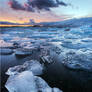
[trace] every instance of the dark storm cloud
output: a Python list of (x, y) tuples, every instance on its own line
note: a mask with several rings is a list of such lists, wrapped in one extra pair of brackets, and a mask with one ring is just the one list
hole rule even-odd
[(29, 0), (25, 3), (24, 4), (24, 5), (19, 4), (18, 1), (14, 0), (9, 0), (9, 3), (10, 7), (16, 10), (24, 10), (34, 12), (36, 10), (40, 11), (43, 10), (50, 11), (51, 8), (58, 7), (59, 5), (66, 6), (68, 5), (62, 1), (58, 0)]
[(28, 3), (31, 7), (32, 5), (32, 8), (37, 8), (35, 9), (44, 10), (42, 9), (49, 11), (51, 7), (52, 8), (60, 6), (58, 5), (67, 6), (67, 4), (61, 1), (57, 0), (28, 0), (27, 4)]
[(11, 8), (17, 10), (25, 10), (25, 8), (15, 0), (9, 0), (9, 2), (8, 3)]

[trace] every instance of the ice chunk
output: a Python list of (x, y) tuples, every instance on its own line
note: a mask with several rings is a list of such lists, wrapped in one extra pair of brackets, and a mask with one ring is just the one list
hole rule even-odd
[(88, 42), (86, 43), (91, 42), (92, 42), (92, 39), (90, 38), (85, 38), (80, 41), (84, 42)]
[(16, 56), (24, 56), (31, 55), (32, 54), (32, 50), (26, 49), (24, 49), (20, 48), (22, 49), (17, 49), (15, 53)]
[(37, 51), (39, 46), (36, 46), (29, 43), (29, 44), (24, 45), (26, 46), (19, 46), (22, 48), (18, 48), (15, 52), (15, 55), (20, 56), (25, 56), (30, 55), (35, 52)]
[(3, 41), (5, 40), (0, 39), (0, 47), (13, 47), (13, 44), (8, 42)]
[(51, 92), (52, 88), (49, 87), (49, 86), (42, 78), (35, 76), (35, 80), (38, 91), (43, 92)]
[(17, 75), (14, 75), (10, 76), (5, 86), (8, 90), (10, 92), (37, 92), (36, 85), (34, 79), (34, 74), (33, 76), (32, 72), (26, 71), (24, 72), (23, 72)]
[(53, 62), (52, 58), (49, 56), (42, 56), (41, 59), (44, 64), (49, 64)]
[(42, 74), (43, 70), (43, 65), (40, 64), (39, 61), (33, 60), (29, 60), (31, 61), (26, 61), (23, 65), (19, 65), (8, 69), (9, 70), (5, 73), (9, 75), (13, 75), (19, 73), (20, 73), (27, 70), (30, 71), (32, 71), (34, 75), (38, 75)]
[(5, 85), (5, 86), (8, 90), (10, 92), (63, 92), (57, 88), (52, 88), (41, 78), (33, 75), (31, 71), (25, 71), (21, 73), (18, 73), (20, 74), (10, 76), (8, 80)]
[(22, 65), (17, 65), (19, 66), (16, 66), (9, 68), (7, 72), (5, 73), (8, 75), (15, 75), (25, 70), (26, 69), (22, 68)]
[(53, 90), (52, 88), (53, 92), (64, 92), (62, 91), (61, 90), (57, 88), (53, 88)]
[(87, 70), (91, 72), (92, 72), (92, 53), (84, 52), (86, 53), (82, 52), (70, 52), (72, 51), (68, 52), (63, 55), (61, 53), (61, 59), (60, 59), (64, 65), (68, 67), (69, 68), (74, 69), (78, 69)]
[(40, 56), (41, 58), (42, 63), (46, 64), (50, 64), (54, 62), (54, 60), (53, 59), (59, 55), (62, 51), (61, 48), (58, 47), (58, 46), (51, 44), (49, 44), (48, 48), (46, 45), (44, 49), (44, 46), (41, 46), (41, 48), (43, 48)]
[(0, 54), (3, 55), (8, 55), (13, 53), (13, 50), (8, 48), (0, 48)]
[(84, 44), (79, 43), (75, 44), (69, 43), (63, 43), (62, 46), (67, 48), (70, 49), (78, 49), (85, 48), (88, 47)]
[(26, 66), (28, 70), (32, 71), (34, 75), (41, 75), (43, 71), (44, 68), (42, 64), (39, 63), (39, 61), (33, 60), (29, 61), (28, 60), (25, 64), (24, 62), (24, 66)]
[(19, 43), (18, 42), (14, 42), (13, 45), (14, 48), (20, 48), (21, 47)]

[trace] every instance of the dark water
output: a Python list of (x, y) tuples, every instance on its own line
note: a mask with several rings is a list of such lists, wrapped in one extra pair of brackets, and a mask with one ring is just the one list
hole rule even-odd
[(43, 77), (44, 81), (45, 79), (47, 83), (48, 81), (48, 84), (52, 87), (57, 87), (61, 89), (65, 92), (91, 92), (92, 90), (92, 73), (90, 73), (83, 71), (78, 71), (70, 70), (68, 69), (59, 62), (56, 62), (52, 64), (48, 66), (47, 65), (47, 70), (45, 72), (42, 77)]
[[(31, 27), (23, 28), (19, 27), (21, 28), (2, 28), (2, 30), (0, 32), (0, 41), (2, 41), (2, 40), (6, 43), (12, 43), (16, 42), (20, 44), (20, 45), (24, 47), (28, 46), (29, 47), (30, 43), (33, 47), (35, 43), (46, 42), (50, 42), (58, 45), (58, 44), (64, 47), (65, 51), (68, 49), (73, 49), (76, 51), (81, 49), (83, 50), (87, 50), (92, 51), (92, 30), (91, 32), (92, 28), (88, 28), (84, 27), (80, 28), (71, 29), (71, 31), (67, 32), (63, 31), (66, 29), (56, 28), (38, 28), (40, 27), (34, 28)], [(71, 70), (67, 68), (58, 61), (56, 59), (55, 62), (52, 64), (46, 66), (46, 69), (41, 77), (52, 87), (57, 87), (61, 89), (65, 92), (92, 92), (92, 73), (90, 73), (85, 71), (81, 71)], [(7, 92), (7, 91), (4, 86), (6, 81), (8, 77), (5, 73), (9, 67), (12, 67), (17, 65), (22, 64), (26, 61), (32, 59), (40, 60), (39, 57), (40, 53), (38, 52), (37, 52), (32, 55), (25, 57), (20, 58), (16, 57), (14, 53), (10, 55), (2, 55), (0, 56), (1, 58), (1, 78), (2, 78), (1, 82), (2, 86), (1, 85), (2, 92)], [(79, 46), (78, 42), (79, 43), (80, 41), (80, 46)], [(76, 42), (76, 43), (74, 46), (73, 44)], [(90, 40), (87, 40), (88, 39)]]

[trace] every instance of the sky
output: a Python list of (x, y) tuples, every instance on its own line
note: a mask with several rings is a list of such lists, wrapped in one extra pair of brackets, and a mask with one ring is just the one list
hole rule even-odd
[(0, 21), (5, 21), (17, 23), (27, 23), (31, 21), (29, 20), (33, 20), (38, 23), (39, 22), (50, 22), (61, 21), (74, 18), (88, 17), (92, 17), (92, 0), (0, 0)]

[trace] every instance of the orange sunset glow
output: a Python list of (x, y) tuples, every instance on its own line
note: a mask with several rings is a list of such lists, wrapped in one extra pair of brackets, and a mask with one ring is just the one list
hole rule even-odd
[[(21, 14), (21, 17), (19, 16), (14, 15), (14, 16), (7, 14), (7, 16), (4, 14), (5, 15), (0, 17), (0, 21), (14, 22), (13, 23), (28, 23), (30, 21), (30, 19), (33, 19), (37, 23), (45, 21), (45, 22), (51, 22), (52, 21), (52, 22), (55, 22), (56, 21), (64, 20), (64, 19), (62, 19), (62, 16), (61, 17), (58, 17), (56, 15), (52, 17), (52, 14), (50, 14), (48, 13), (48, 16), (46, 16), (45, 14), (39, 15), (39, 14), (32, 14), (31, 13), (30, 14), (28, 13), (28, 15), (27, 16)], [(41, 17), (44, 16), (44, 17)], [(7, 16), (9, 16), (7, 17)], [(31, 16), (30, 15), (31, 15)]]
[[(0, 15), (3, 15), (1, 16), (0, 17), (0, 21), (1, 21), (5, 22), (3, 21), (9, 22), (18, 23), (22, 24), (20, 23), (29, 23), (31, 18), (32, 19), (37, 23), (42, 22), (50, 22), (61, 21), (68, 18), (69, 17), (71, 16), (59, 15), (54, 14), (54, 12), (48, 11), (43, 11), (39, 13), (40, 12), (32, 12), (20, 10), (12, 10), (14, 9), (10, 8), (9, 3), (4, 0), (3, 2), (2, 0), (2, 6), (1, 4), (0, 9), (3, 11), (0, 11)], [(4, 9), (3, 7), (4, 4)]]
[(3, 24), (1, 25), (0, 26), (1, 27), (29, 27), (34, 25), (7, 25)]

